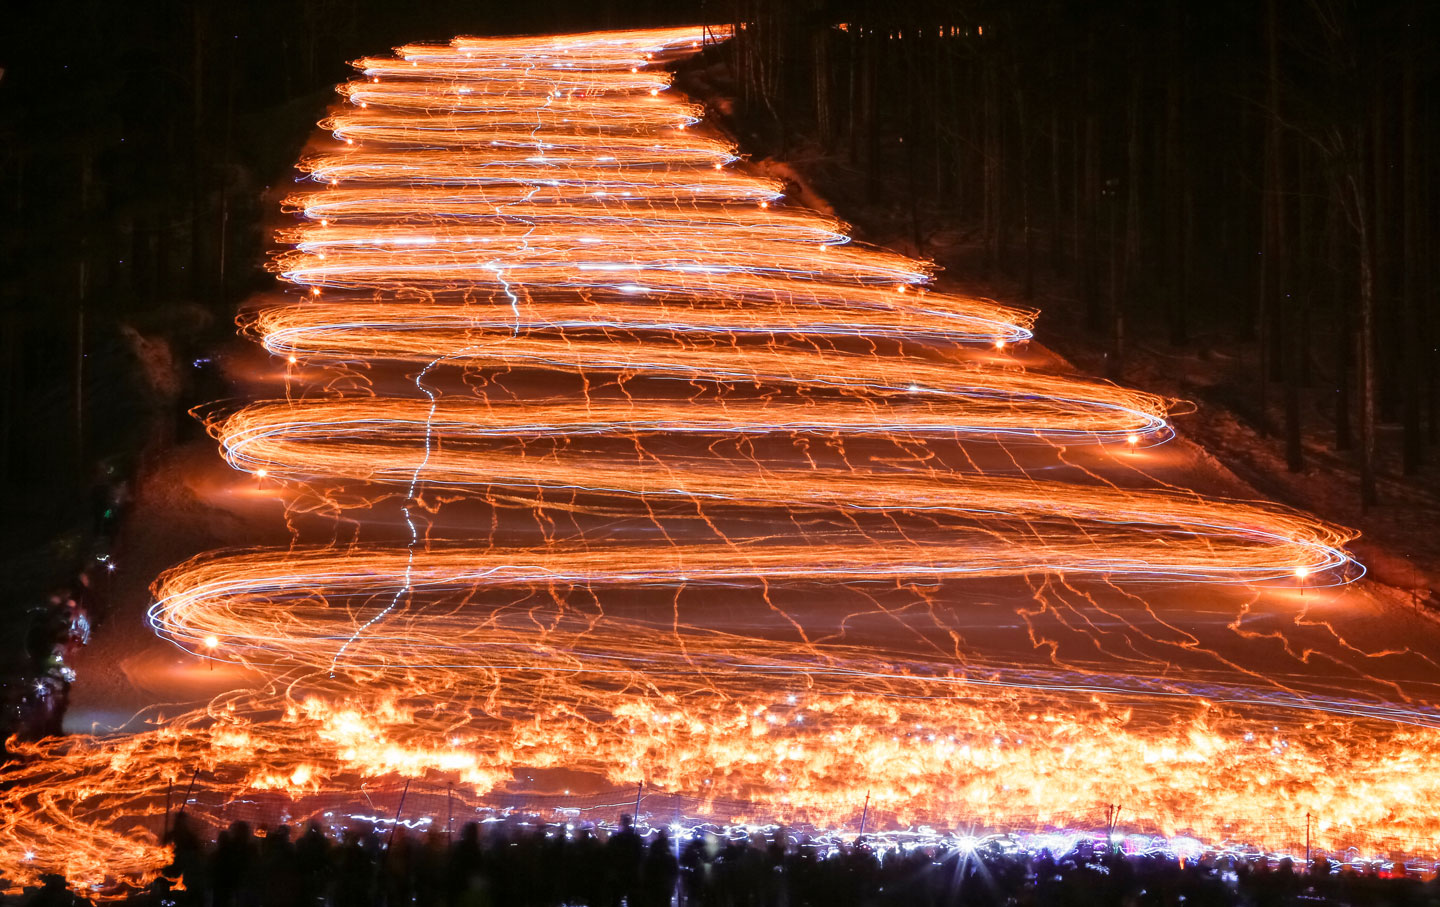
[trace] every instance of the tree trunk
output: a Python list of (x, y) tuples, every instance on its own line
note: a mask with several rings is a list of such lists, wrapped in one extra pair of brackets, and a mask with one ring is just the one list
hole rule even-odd
[(80, 171), (81, 189), (79, 212), (81, 231), (77, 269), (77, 288), (75, 317), (74, 404), (74, 453), (77, 478), (83, 482), (86, 477), (85, 387), (86, 331), (86, 307), (89, 288), (90, 270), (90, 207), (93, 170), (91, 153), (86, 151), (81, 154)]
[(1423, 341), (1422, 314), (1420, 308), (1419, 265), (1418, 242), (1420, 193), (1415, 150), (1416, 111), (1415, 106), (1415, 76), (1413, 58), (1407, 58), (1403, 75), (1401, 124), (1402, 128), (1402, 257), (1403, 270), (1401, 336), (1403, 428), (1402, 469), (1407, 476), (1419, 471), (1423, 457), (1423, 441), (1421, 421), (1421, 396), (1424, 378), (1422, 373)]
[(1162, 201), (1166, 216), (1163, 234), (1165, 270), (1164, 283), (1166, 288), (1169, 337), (1171, 343), (1178, 346), (1188, 342), (1188, 320), (1187, 251), (1189, 224), (1189, 191), (1183, 156), (1184, 148), (1182, 133), (1182, 88), (1183, 84), (1181, 36), (1182, 26), (1180, 0), (1170, 0), (1167, 34), (1167, 68), (1165, 126), (1164, 132), (1165, 196)]
[(1052, 104), (1050, 124), (1050, 184), (1051, 194), (1049, 234), (1049, 249), (1050, 269), (1053, 274), (1060, 274), (1062, 266), (1061, 226), (1064, 221), (1062, 202), (1061, 173), (1060, 117), (1058, 104)]
[(190, 125), (189, 223), (190, 255), (190, 289), (193, 296), (203, 298), (208, 288), (204, 284), (205, 215), (203, 165), (206, 155), (203, 145), (205, 130), (205, 55), (206, 35), (205, 4), (196, 3), (192, 8), (193, 46), (191, 79), (192, 101), (192, 113)]
[(1349, 295), (1343, 288), (1341, 259), (1340, 226), (1337, 208), (1345, 202), (1336, 196), (1339, 192), (1332, 190), (1327, 206), (1326, 246), (1330, 265), (1328, 272), (1330, 292), (1330, 306), (1336, 331), (1334, 396), (1334, 449), (1338, 452), (1349, 451), (1353, 445), (1351, 422), (1351, 397), (1354, 339), (1354, 317)]
[(866, 136), (866, 184), (867, 200), (872, 203), (878, 202), (881, 192), (880, 172), (881, 168), (880, 157), (881, 152), (879, 103), (877, 98), (879, 71), (879, 62), (878, 58), (885, 41), (885, 34), (880, 29), (868, 29), (866, 39), (866, 60), (864, 90), (864, 117)]
[(816, 129), (822, 148), (828, 151), (833, 141), (833, 126), (831, 110), (829, 43), (829, 29), (823, 26), (815, 29), (811, 38), (814, 63), (814, 98)]
[(1266, 200), (1268, 245), (1264, 252), (1268, 262), (1267, 311), (1274, 314), (1273, 325), (1264, 329), (1278, 348), (1279, 355), (1272, 358), (1272, 365), (1279, 367), (1283, 390), (1285, 447), (1287, 467), (1290, 472), (1301, 472), (1304, 465), (1301, 433), (1298, 376), (1298, 348), (1296, 304), (1292, 296), (1291, 278), (1291, 254), (1287, 226), (1287, 199), (1289, 195), (1286, 137), (1283, 125), (1277, 14), (1278, 0), (1270, 0), (1267, 6), (1268, 106), (1266, 163), (1268, 167)]
[[(1126, 202), (1123, 245), (1118, 251), (1113, 248), (1115, 240), (1112, 230), (1112, 260), (1118, 263), (1112, 282), (1111, 305), (1111, 370), (1118, 375), (1126, 354), (1126, 335), (1129, 298), (1138, 279), (1140, 254), (1141, 134), (1141, 91), (1143, 83), (1143, 72), (1137, 67), (1133, 77), (1129, 101), (1126, 179)], [(1111, 204), (1119, 204), (1117, 197)]]
[[(1098, 208), (1101, 192), (1099, 172), (1098, 129), (1096, 109), (1096, 92), (1091, 53), (1087, 52), (1084, 100), (1083, 135), (1083, 176), (1077, 207), (1081, 211), (1082, 225), (1080, 295), (1085, 309), (1087, 325), (1093, 330), (1099, 330), (1103, 323), (1101, 303), (1098, 246)], [(1086, 50), (1093, 52), (1093, 33)]]
[(1016, 90), (1017, 135), (1020, 148), (1020, 166), (1021, 220), (1023, 247), (1022, 297), (1028, 301), (1033, 300), (1035, 291), (1034, 258), (1034, 240), (1031, 217), (1030, 198), (1030, 142), (1024, 90)]
[[(1356, 339), (1359, 374), (1360, 443), (1359, 454), (1361, 503), (1365, 510), (1378, 503), (1375, 456), (1376, 448), (1375, 364), (1374, 359), (1375, 307), (1374, 252), (1371, 238), (1370, 211), (1363, 173), (1359, 178), (1352, 174), (1349, 183), (1358, 234), (1359, 252), (1359, 274), (1360, 328)], [(1364, 149), (1362, 128), (1357, 143), (1357, 149)]]

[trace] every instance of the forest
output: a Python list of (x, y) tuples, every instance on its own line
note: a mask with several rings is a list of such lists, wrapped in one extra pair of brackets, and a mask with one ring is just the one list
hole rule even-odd
[(855, 192), (873, 202), (882, 195), (908, 217), (912, 246), (924, 253), (937, 225), (964, 224), (984, 266), (1014, 276), (1021, 298), (1034, 299), (1038, 280), (1058, 280), (1068, 288), (1118, 380), (1134, 345), (1154, 340), (1180, 348), (1224, 344), (1243, 357), (1249, 391), (1237, 404), (1282, 451), (1291, 472), (1305, 469), (1308, 438), (1353, 459), (1364, 505), (1378, 504), (1377, 473), (1415, 476), (1434, 453), (1440, 430), (1436, 374), (1436, 120), (1437, 5), (1419, 0), (1126, 0), (1102, 3), (1061, 0), (893, 0), (884, 4), (819, 0), (733, 0), (733, 72), (743, 114), (772, 155), (839, 158), (857, 175)]

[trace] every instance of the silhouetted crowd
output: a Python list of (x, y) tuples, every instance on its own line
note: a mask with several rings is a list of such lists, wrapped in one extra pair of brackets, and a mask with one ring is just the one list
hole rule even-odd
[[(467, 825), (452, 838), (440, 830), (418, 834), (406, 828), (349, 830), (337, 842), (314, 822), (297, 834), (283, 824), (262, 837), (237, 821), (213, 845), (203, 842), (182, 812), (167, 838), (175, 858), (163, 877), (128, 900), (133, 905), (213, 907), (396, 907), (400, 905), (486, 907), (873, 907), (1100, 907), (1106, 905), (1185, 907), (1382, 904), (1396, 906), (1440, 904), (1440, 884), (1398, 864), (1330, 864), (1322, 858), (1302, 873), (1290, 861), (1207, 856), (1193, 861), (1162, 855), (1128, 855), (1095, 849), (1087, 841), (1063, 856), (1008, 851), (996, 844), (903, 846), (824, 842), (780, 828), (762, 832), (714, 828), (690, 830), (676, 840), (666, 829), (638, 831), (627, 815), (615, 829), (510, 820)], [(53, 876), (28, 899), (33, 905), (86, 904)]]
[(49, 595), (26, 602), (5, 602), (12, 611), (0, 614), (0, 623), (16, 633), (17, 649), (0, 649), (0, 762), (9, 755), (8, 738), (13, 734), (23, 740), (60, 734), (75, 671), (68, 664), (89, 640), (93, 622), (104, 614), (105, 604), (103, 591), (114, 568), (113, 552), (118, 524), (130, 498), (129, 484), (115, 464), (106, 460), (99, 465), (90, 496), (91, 523), (83, 531), (77, 530), (67, 551), (75, 566), (68, 582), (55, 585)]

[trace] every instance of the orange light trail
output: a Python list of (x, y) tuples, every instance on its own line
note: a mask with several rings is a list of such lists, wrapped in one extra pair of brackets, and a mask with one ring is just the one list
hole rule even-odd
[[(843, 826), (870, 793), (872, 813), (894, 823), (1035, 829), (1120, 801), (1137, 827), (1280, 849), (1313, 812), (1317, 846), (1436, 851), (1440, 714), (1377, 676), (1360, 678), (1397, 696), (1349, 695), (1301, 675), (1278, 677), (1207, 646), (1182, 613), (1193, 603), (1246, 640), (1253, 611), (1294, 610), (1294, 633), (1327, 631), (1291, 593), (1343, 586), (1362, 572), (1343, 548), (1352, 533), (1279, 506), (1201, 496), (1140, 471), (1171, 437), (1171, 400), (1022, 363), (1010, 352), (1030, 338), (1035, 312), (931, 289), (932, 264), (849, 241), (844, 223), (783, 202), (782, 184), (747, 173), (730, 144), (705, 131), (699, 106), (674, 97), (661, 63), (698, 47), (702, 31), (690, 28), (419, 44), (361, 62), (300, 168), (312, 184), (289, 195), (273, 268), (297, 296), (259, 301), (240, 321), (284, 373), (284, 393), (204, 415), (230, 464), (285, 498), (298, 540), (291, 547), (213, 552), (174, 567), (156, 582), (149, 618), (157, 633), (200, 658), (240, 664), (264, 679), (135, 733), (16, 744), (25, 758), (0, 773), (0, 870), (14, 887), (52, 870), (99, 889), (151, 879), (169, 859), (154, 835), (169, 791), (191, 783), (208, 798), (278, 797), (297, 819), (355, 800), (360, 785), (403, 777), (452, 784), (468, 809), (530, 770), (561, 769), (605, 781), (756, 802), (755, 817)], [(1327, 650), (1370, 655), (1332, 633)]]

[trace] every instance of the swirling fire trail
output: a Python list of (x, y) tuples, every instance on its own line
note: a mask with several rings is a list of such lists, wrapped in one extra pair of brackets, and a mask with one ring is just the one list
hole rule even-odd
[[(1309, 605), (1361, 572), (1343, 549), (1351, 534), (1279, 506), (1206, 497), (1157, 478), (1171, 430), (1166, 399), (1021, 363), (1012, 351), (1030, 338), (1035, 313), (932, 289), (930, 264), (850, 241), (841, 222), (783, 202), (782, 184), (748, 173), (733, 147), (701, 125), (702, 108), (674, 97), (662, 63), (699, 47), (699, 28), (532, 38), (466, 39), (363, 59), (301, 167), (310, 184), (290, 195), (274, 268), (296, 296), (252, 305), (240, 324), (285, 370), (284, 393), (204, 414), (230, 465), (285, 493), (290, 512), (333, 519), (331, 538), (199, 556), (160, 577), (149, 616), (156, 632), (200, 656), (242, 663), (268, 679), (135, 734), (40, 741), (3, 773), (0, 867), (14, 886), (54, 870), (91, 885), (147, 879), (167, 861), (154, 833), (169, 788), (290, 798), (296, 818), (347, 799), (362, 782), (401, 776), (457, 783), (472, 806), (522, 773), (546, 769), (754, 803), (763, 816), (843, 826), (864, 797), (891, 822), (1032, 829), (1116, 801), (1144, 829), (1280, 848), (1313, 811), (1318, 845), (1435, 850), (1440, 713), (1376, 676), (1355, 696), (1317, 676), (1277, 675), (1209, 644), (1216, 632), (1254, 640), (1328, 631)], [(1259, 612), (1297, 615), (1284, 631), (1250, 630)], [(1368, 655), (1331, 632), (1324, 645), (1364, 663)]]

